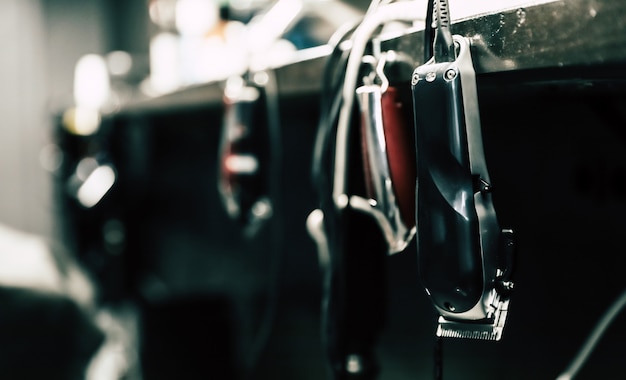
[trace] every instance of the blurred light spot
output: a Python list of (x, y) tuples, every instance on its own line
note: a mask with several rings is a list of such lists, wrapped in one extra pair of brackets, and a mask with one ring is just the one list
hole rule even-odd
[(80, 181), (85, 181), (89, 176), (99, 165), (96, 159), (92, 157), (87, 157), (82, 159), (81, 159), (77, 165), (76, 170), (76, 176)]
[(151, 90), (161, 93), (165, 93), (170, 92), (176, 89), (180, 86), (180, 75), (179, 48), (179, 44), (178, 37), (171, 33), (159, 33), (151, 39), (150, 48), (150, 78)]
[(13, 288), (20, 287), (50, 291), (57, 291), (61, 289), (63, 280), (50, 250), (43, 241), (35, 235), (31, 235), (22, 231), (0, 224), (0, 285)]
[(216, 23), (218, 19), (218, 10), (216, 4), (211, 0), (179, 0), (176, 5), (176, 27), (182, 36), (201, 36), (208, 32)]
[(173, 27), (175, 23), (175, 18), (176, 0), (151, 0), (149, 7), (149, 14), (151, 21), (163, 28)]
[(87, 54), (79, 59), (76, 65), (74, 75), (74, 98), (77, 108), (87, 108), (97, 110), (101, 108), (109, 98), (110, 92), (110, 84), (107, 65), (103, 57), (95, 54)]
[(251, 210), (252, 215), (256, 218), (261, 219), (269, 219), (272, 214), (272, 206), (268, 199), (263, 199), (256, 202), (253, 206)]
[(63, 152), (58, 145), (52, 143), (48, 144), (41, 149), (39, 156), (40, 165), (46, 170), (53, 173), (59, 170), (63, 162), (64, 157)]
[(77, 191), (77, 198), (81, 205), (88, 208), (95, 206), (104, 196), (114, 184), (116, 177), (115, 173), (112, 167), (108, 165), (103, 165), (95, 169), (87, 178)]
[(269, 76), (266, 71), (261, 71), (254, 74), (254, 83), (260, 86), (265, 86), (269, 81)]
[(239, 76), (231, 76), (226, 82), (225, 92), (225, 96), (231, 101), (247, 101), (249, 102), (257, 100), (261, 94), (257, 88), (250, 86), (246, 86), (244, 80)]
[(245, 84), (243, 78), (240, 76), (230, 76), (226, 81), (225, 89), (224, 93), (227, 98), (234, 99), (236, 98), (244, 85)]
[(272, 44), (280, 38), (299, 15), (303, 7), (301, 0), (278, 0), (275, 4), (266, 14), (252, 22), (253, 27), (248, 37), (249, 49), (253, 52), (262, 52), (269, 48)]
[(71, 133), (77, 135), (86, 136), (94, 134), (99, 128), (101, 120), (100, 112), (96, 109), (85, 107), (77, 107), (75, 108), (70, 108), (65, 111), (63, 115), (63, 124), (66, 130)]
[(315, 209), (308, 215), (306, 222), (307, 231), (317, 245), (318, 259), (321, 268), (327, 268), (330, 263), (330, 257), (327, 236), (324, 230), (324, 212), (320, 209)]
[(233, 155), (235, 154), (227, 156), (224, 164), (227, 171), (238, 174), (253, 174), (257, 172), (259, 165), (258, 160), (254, 156), (250, 155)]
[(126, 238), (125, 228), (123, 223), (117, 219), (111, 219), (106, 221), (103, 227), (103, 237), (106, 249), (110, 253), (116, 255), (122, 253), (123, 248)]
[(123, 51), (114, 51), (109, 53), (106, 57), (109, 70), (110, 74), (116, 76), (122, 76), (127, 75), (130, 71), (132, 67), (132, 59), (131, 55), (127, 52)]
[(346, 365), (346, 369), (348, 373), (357, 374), (361, 372), (362, 371), (362, 367), (361, 358), (357, 355), (349, 355), (347, 361)]

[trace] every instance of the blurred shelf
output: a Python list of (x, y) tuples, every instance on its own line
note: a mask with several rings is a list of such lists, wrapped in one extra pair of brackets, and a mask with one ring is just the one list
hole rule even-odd
[[(524, 73), (538, 69), (554, 69), (547, 75), (558, 75), (558, 70), (571, 76), (571, 71), (563, 70), (569, 68), (582, 69), (623, 65), (626, 61), (626, 2), (618, 0), (560, 0), (540, 3), (531, 3), (527, 6), (499, 11), (489, 14), (481, 14), (456, 21), (453, 25), (453, 33), (469, 37), (472, 42), (472, 53), (477, 74), (512, 73)], [(327, 46), (307, 50), (296, 60), (274, 68), (278, 84), (278, 91), (281, 96), (318, 93), (321, 85), (320, 77), (330, 50)], [(210, 106), (220, 104), (223, 91), (223, 81), (193, 86), (159, 97), (133, 102), (122, 107), (119, 113), (132, 113), (155, 112), (183, 107)], [(414, 30), (402, 35), (381, 41), (381, 49), (387, 50), (391, 49), (405, 53), (414, 59), (416, 65), (420, 64), (423, 56), (424, 30)], [(611, 71), (604, 74), (608, 76), (616, 73)]]
[[(626, 63), (626, 3), (619, 0), (560, 0), (483, 15), (460, 21), (453, 25), (453, 33), (469, 37), (472, 42), (472, 53), (476, 72), (480, 74), (553, 68), (579, 67)], [(423, 31), (390, 40), (383, 44), (383, 48), (406, 52), (415, 57), (423, 57)]]

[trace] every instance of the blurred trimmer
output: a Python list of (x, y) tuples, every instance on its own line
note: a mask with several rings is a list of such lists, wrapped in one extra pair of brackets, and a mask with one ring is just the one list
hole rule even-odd
[[(277, 117), (272, 106), (272, 96), (268, 94), (267, 86), (254, 80), (255, 75), (250, 73), (244, 76), (233, 76), (226, 81), (223, 100), (224, 112), (219, 150), (218, 185), (218, 189), (222, 202), (229, 217), (239, 223), (246, 237), (253, 237), (273, 215), (273, 210), (276, 199), (272, 195), (272, 187), (276, 180), (276, 151), (279, 147), (276, 141)], [(267, 72), (260, 72), (264, 77), (268, 76)]]
[[(282, 149), (278, 99), (274, 71), (267, 70), (249, 71), (240, 76), (229, 77), (225, 84), (223, 99), (223, 117), (218, 156), (217, 179), (217, 189), (227, 215), (242, 238), (234, 242), (239, 257), (247, 268), (258, 274), (267, 271), (265, 285), (252, 291), (234, 292), (232, 298), (236, 319), (235, 344), (238, 373), (237, 378), (250, 379), (255, 377), (257, 366), (270, 338), (277, 310), (282, 258), (285, 253), (284, 214), (282, 210), (282, 176), (281, 171)], [(259, 245), (264, 247), (262, 259), (265, 266), (260, 266), (258, 261)], [(263, 301), (261, 305), (251, 301), (253, 297)], [(259, 306), (263, 306), (263, 312), (259, 313)]]
[(511, 276), (514, 243), (512, 230), (500, 229), (492, 202), (490, 180), (484, 155), (475, 75), (468, 39), (451, 33), (447, 1), (434, 0), (433, 17), (434, 38), (432, 42), (433, 58), (415, 69), (411, 79), (417, 152), (417, 199), (416, 210), (419, 272), (422, 284), (440, 316), (437, 337), (481, 339), (497, 341), (501, 339), (508, 309), (510, 293), (513, 287)]

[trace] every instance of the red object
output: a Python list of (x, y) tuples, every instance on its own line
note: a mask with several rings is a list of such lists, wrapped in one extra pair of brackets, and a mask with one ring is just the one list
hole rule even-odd
[(399, 99), (397, 89), (390, 86), (382, 96), (382, 113), (387, 155), (391, 179), (403, 221), (408, 228), (415, 226), (416, 168), (416, 150), (412, 125), (407, 125), (403, 105)]

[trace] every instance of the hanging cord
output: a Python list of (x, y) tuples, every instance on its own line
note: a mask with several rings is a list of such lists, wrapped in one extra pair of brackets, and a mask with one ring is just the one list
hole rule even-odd
[(364, 20), (375, 12), (383, 4), (390, 2), (390, 0), (372, 0), (363, 16), (354, 22), (344, 24), (330, 37), (328, 44), (331, 48), (331, 54), (326, 62), (323, 74), (320, 101), (321, 109), (317, 132), (314, 144), (312, 166), (312, 183), (316, 185), (322, 194), (326, 188), (326, 177), (323, 172), (324, 162), (329, 146), (328, 142), (332, 129), (336, 124), (342, 100), (341, 95), (342, 80), (345, 76), (345, 69), (351, 49), (351, 45), (344, 48), (343, 43), (349, 41), (352, 37), (354, 32)]
[(443, 380), (443, 337), (436, 337), (434, 352), (434, 380)]
[(433, 57), (435, 58), (435, 62), (453, 62), (456, 58), (456, 53), (451, 30), (451, 23), (448, 2), (447, 0), (434, 0), (433, 11), (432, 15), (433, 19), (432, 25), (434, 26), (433, 51)]
[(324, 172), (325, 160), (329, 146), (328, 141), (330, 137), (332, 130), (336, 123), (336, 119), (341, 105), (341, 94), (340, 90), (347, 60), (349, 53), (349, 49), (343, 49), (341, 45), (345, 42), (358, 26), (361, 21), (359, 19), (357, 23), (346, 24), (341, 28), (336, 31), (329, 41), (332, 51), (326, 62), (322, 78), (322, 85), (320, 93), (320, 115), (313, 150), (311, 177), (312, 183), (317, 187), (320, 194), (325, 192), (327, 180)]
[(610, 325), (620, 312), (626, 305), (626, 289), (616, 300), (605, 313), (595, 327), (580, 350), (565, 371), (557, 377), (557, 380), (569, 380), (573, 379), (592, 353), (599, 341)]
[(433, 19), (434, 3), (437, 0), (428, 0), (425, 20), (424, 39), (423, 43), (424, 45), (424, 53), (423, 62), (427, 62), (429, 60), (433, 57), (433, 48), (432, 48), (434, 37)]
[[(351, 23), (345, 23), (329, 38), (328, 45), (332, 48), (332, 52), (327, 62), (325, 67), (322, 85), (323, 89), (328, 90), (328, 92), (322, 92), (322, 104), (329, 103), (328, 99), (338, 92), (338, 88), (335, 87), (345, 75), (345, 64), (349, 55), (351, 46), (345, 50), (341, 48), (341, 44), (351, 38), (353, 33), (364, 20), (376, 11), (377, 8), (382, 4), (390, 2), (390, 0), (372, 0), (369, 5), (363, 17)], [(335, 62), (340, 59), (340, 66)], [(323, 109), (329, 109), (329, 107), (323, 107)], [(333, 74), (338, 75), (338, 77), (334, 77)], [(342, 70), (337, 70), (339, 68)]]

